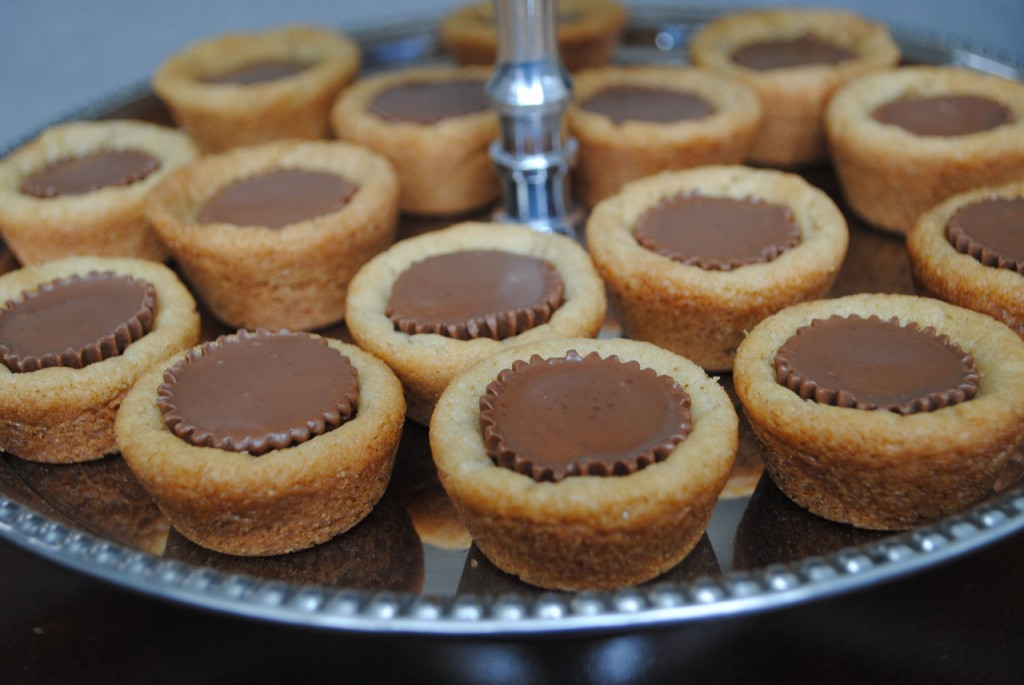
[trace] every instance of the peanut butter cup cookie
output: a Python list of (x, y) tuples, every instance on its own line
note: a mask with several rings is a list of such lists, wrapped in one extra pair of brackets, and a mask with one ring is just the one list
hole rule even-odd
[(736, 349), (745, 334), (761, 319), (791, 304), (823, 296), (834, 281), (846, 252), (849, 236), (843, 215), (827, 196), (794, 174), (735, 166), (723, 166), (664, 173), (627, 184), (620, 193), (605, 200), (594, 209), (587, 224), (587, 244), (599, 272), (604, 279), (627, 336), (654, 343), (690, 359), (709, 370), (730, 370)]
[(67, 463), (93, 460), (115, 451), (114, 419), (123, 396), (146, 370), (196, 342), (200, 324), (194, 300), (172, 271), (160, 264), (139, 259), (84, 257), (61, 260), (24, 268), (0, 276), (0, 342), (0, 449), (23, 458), (40, 462)]
[(256, 144), (283, 138), (317, 139), (326, 137), (328, 130), (328, 110), (339, 91), (353, 80), (360, 64), (360, 52), (355, 42), (334, 31), (304, 26), (287, 26), (260, 33), (226, 35), (192, 44), (166, 61), (155, 74), (152, 83), (154, 91), (167, 103), (175, 119), (206, 151), (221, 151), (232, 147)]
[(399, 242), (371, 261), (353, 278), (346, 306), (348, 328), (356, 342), (388, 363), (405, 385), (410, 418), (426, 425), (441, 392), (456, 373), (489, 355), (512, 345), (549, 338), (595, 336), (603, 323), (606, 306), (604, 288), (585, 251), (569, 238), (537, 233), (524, 226), (468, 222)]
[[(602, 66), (609, 61), (617, 44), (626, 16), (624, 8), (612, 0), (558, 0), (557, 5), (557, 42), (562, 61), (570, 71)], [(456, 9), (445, 16), (441, 25), (441, 37), (445, 46), (460, 64), (494, 64), (497, 52), (497, 38), (493, 5), (489, 2), (477, 2)]]
[(230, 326), (305, 329), (323, 327), (343, 319), (347, 284), (358, 268), (393, 241), (397, 216), (398, 183), (388, 160), (367, 149), (349, 143), (320, 141), (278, 141), (204, 157), (167, 178), (148, 198), (144, 210), (191, 285), (216, 317)]
[(575, 193), (588, 207), (617, 192), (623, 183), (662, 171), (712, 164), (740, 163), (744, 160), (763, 113), (755, 92), (730, 77), (698, 68), (645, 67), (605, 68), (582, 72), (575, 80), (575, 104), (568, 109), (567, 121), (580, 146), (578, 165), (573, 175)]
[(76, 122), (53, 127), (0, 162), (0, 234), (22, 265), (81, 255), (137, 257), (162, 261), (167, 254), (143, 215), (143, 199), (154, 186), (176, 168), (195, 159), (198, 152), (189, 137), (178, 131), (142, 122), (117, 120), (100, 122)]
[(793, 306), (763, 321), (746, 337), (736, 356), (734, 384), (751, 424), (762, 445), (766, 468), (780, 489), (796, 503), (822, 517), (871, 529), (908, 529), (961, 510), (988, 495), (1007, 461), (1019, 451), (1024, 433), (1024, 341), (990, 317), (932, 299), (898, 295), (857, 295)]
[(383, 363), (354, 346), (304, 333), (239, 332), (183, 353), (144, 376), (127, 397), (116, 420), (117, 442), (126, 462), (179, 532), (199, 545), (225, 553), (247, 556), (280, 554), (317, 545), (354, 526), (374, 508), (389, 480), (405, 411), (400, 384)]
[(539, 341), (503, 350), (458, 375), (444, 392), (431, 421), (430, 442), (440, 479), (481, 551), (499, 568), (541, 588), (572, 590), (619, 587), (652, 579), (679, 563), (691, 551), (703, 533), (733, 463), (737, 447), (737, 416), (724, 390), (693, 363), (650, 344), (619, 339), (605, 340), (572, 339)]
[(823, 120), (826, 105), (835, 89), (856, 76), (877, 69), (896, 65), (900, 57), (898, 48), (883, 25), (867, 21), (854, 14), (829, 10), (785, 9), (731, 13), (710, 23), (695, 36), (690, 47), (690, 58), (695, 65), (715, 69), (738, 79), (756, 91), (764, 108), (764, 119), (750, 150), (749, 160), (754, 163), (778, 166), (803, 165), (825, 161), (828, 157)]
[(835, 166), (844, 194), (851, 208), (867, 221), (887, 231), (906, 234), (921, 214), (946, 198), (977, 187), (998, 185), (1024, 178), (1024, 84), (956, 67), (906, 67), (865, 75), (839, 90), (829, 105), (826, 120)]
[(487, 148), (499, 134), (498, 116), (489, 106), (484, 89), (489, 70), (482, 68), (435, 67), (407, 69), (361, 79), (338, 98), (331, 111), (331, 124), (338, 137), (369, 147), (388, 158), (396, 167), (401, 187), (400, 207), (403, 211), (424, 215), (454, 215), (480, 208), (494, 201), (498, 194), (498, 183)]
[(993, 316), (1024, 338), (1024, 181), (994, 188), (981, 188), (955, 196), (923, 214), (906, 239), (914, 279), (922, 293)]

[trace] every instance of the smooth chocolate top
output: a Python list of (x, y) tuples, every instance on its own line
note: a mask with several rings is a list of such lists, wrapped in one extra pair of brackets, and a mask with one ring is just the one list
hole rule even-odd
[(616, 85), (600, 90), (579, 104), (582, 109), (609, 117), (615, 124), (619, 125), (628, 120), (632, 120), (659, 123), (672, 123), (688, 120), (700, 120), (714, 113), (716, 109), (703, 98), (688, 92), (639, 86)]
[(760, 71), (819, 64), (835, 64), (856, 58), (856, 53), (813, 35), (807, 34), (794, 38), (757, 41), (740, 47), (732, 53), (731, 58), (734, 63), (747, 68)]
[(960, 208), (949, 219), (946, 229), (947, 238), (958, 251), (972, 256), (986, 266), (1009, 269), (1024, 274), (1024, 197), (1011, 198), (993, 198), (982, 200)]
[(202, 77), (199, 81), (206, 84), (231, 85), (249, 85), (267, 82), (289, 77), (304, 72), (313, 65), (307, 63), (283, 61), (269, 61), (247, 65), (229, 72)]
[(188, 353), (184, 359), (165, 371), (163, 384), (159, 385), (157, 404), (169, 429), (182, 439), (194, 445), (257, 455), (303, 443), (338, 427), (355, 415), (359, 389), (358, 374), (346, 356), (327, 345), (326, 340), (301, 333), (258, 331), (254, 333), (240, 331), (236, 338), (223, 337)]
[(951, 137), (986, 131), (1015, 121), (1011, 110), (1002, 103), (988, 98), (971, 95), (945, 95), (932, 97), (903, 97), (880, 106), (872, 112), (872, 117), (880, 123), (898, 126), (915, 135)]
[(706, 270), (729, 270), (748, 264), (770, 261), (801, 241), (801, 231), (789, 208), (756, 199), (738, 199), (702, 196), (698, 194), (681, 194), (666, 198), (640, 216), (634, 227), (634, 234), (639, 244), (648, 249), (685, 264), (698, 266)]
[(547, 322), (562, 302), (564, 288), (560, 274), (550, 262), (530, 256), (495, 250), (467, 250), (429, 257), (412, 265), (398, 277), (393, 286), (386, 313), (399, 330), (409, 334), (432, 333), (463, 340), (484, 337), (501, 340)]
[(126, 186), (144, 179), (160, 167), (159, 160), (146, 152), (130, 149), (117, 150), (102, 150), (79, 157), (67, 157), (56, 160), (25, 178), (20, 189), (22, 193), (41, 198), (86, 194), (103, 188)]
[(517, 361), (490, 384), (480, 402), (480, 424), (487, 452), (497, 465), (531, 476), (535, 481), (558, 481), (574, 475), (627, 475), (667, 457), (692, 429), (689, 395), (673, 379), (643, 368), (635, 361), (622, 363), (615, 355), (603, 360), (596, 352), (584, 357), (572, 350), (563, 358), (544, 359), (535, 354), (529, 362)]
[(200, 223), (228, 223), (240, 226), (256, 226), (279, 228), (332, 213), (344, 207), (357, 190), (358, 186), (332, 173), (298, 169), (278, 169), (235, 181), (218, 191), (200, 209), (198, 219)]
[(489, 106), (482, 81), (474, 79), (435, 81), (399, 85), (388, 89), (378, 94), (368, 108), (370, 112), (387, 121), (426, 124), (434, 124), (446, 118), (466, 115), (486, 110)]
[(777, 380), (804, 398), (836, 406), (870, 410), (883, 409), (904, 415), (933, 410), (968, 400), (976, 394), (980, 378), (973, 357), (931, 328), (922, 329), (912, 323), (902, 327), (896, 319), (884, 321), (874, 316), (869, 318), (833, 316), (801, 328), (778, 349), (774, 362)]
[(29, 372), (48, 367), (60, 366), (78, 368), (121, 354), (131, 343), (141, 338), (151, 330), (155, 316), (156, 292), (152, 284), (123, 275), (109, 272), (91, 272), (56, 280), (42, 285), (36, 290), (25, 293), (19, 300), (9, 302), (0, 312), (0, 355), (4, 364), (14, 372)]

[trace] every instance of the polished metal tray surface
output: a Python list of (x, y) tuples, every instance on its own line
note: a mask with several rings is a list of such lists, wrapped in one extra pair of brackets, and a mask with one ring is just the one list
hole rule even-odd
[[(741, 427), (740, 468), (719, 504), (705, 536), (687, 559), (663, 576), (641, 586), (606, 592), (561, 593), (540, 591), (500, 572), (472, 547), (436, 480), (423, 427), (407, 426), (391, 486), (374, 512), (354, 530), (312, 550), (266, 559), (235, 558), (201, 549), (175, 532), (117, 455), (85, 464), (51, 467), (0, 454), (0, 536), (45, 558), (136, 591), (208, 609), (279, 622), (363, 632), (450, 635), (534, 635), (575, 631), (619, 631), (764, 610), (861, 588), (938, 564), (1024, 529), (1024, 489), (1016, 472), (1008, 471), (991, 497), (970, 509), (929, 526), (898, 534), (864, 531), (819, 519), (789, 502), (760, 471), (756, 445), (748, 427)], [(913, 292), (902, 240), (870, 230), (850, 215), (851, 248), (832, 295), (860, 292)], [(712, 10), (646, 7), (632, 12), (616, 60), (621, 63), (683, 63), (689, 33), (716, 13)], [(435, 19), (354, 31), (363, 48), (366, 71), (447, 60), (438, 43)], [(1024, 74), (1022, 63), (979, 47), (894, 27), (892, 31), (908, 62), (963, 65), (1019, 80)], [(133, 117), (168, 122), (167, 114), (146, 86), (135, 86), (101, 100), (63, 119)], [(828, 167), (806, 171), (806, 178), (839, 199), (836, 182)], [(400, 230), (405, 236), (437, 225), (405, 219)], [(217, 323), (207, 320), (206, 336), (218, 334)], [(323, 332), (344, 337), (343, 328)], [(8, 254), (0, 265), (14, 266)], [(614, 320), (605, 332), (616, 333)]]

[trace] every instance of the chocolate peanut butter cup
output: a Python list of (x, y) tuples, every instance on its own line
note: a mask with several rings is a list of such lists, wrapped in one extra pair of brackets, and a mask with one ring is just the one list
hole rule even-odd
[(223, 337), (188, 353), (184, 359), (165, 371), (164, 381), (157, 390), (157, 405), (168, 428), (180, 438), (194, 445), (248, 453), (257, 456), (303, 443), (338, 427), (355, 416), (359, 393), (358, 375), (348, 358), (329, 346), (324, 339), (301, 333), (261, 331), (252, 332), (240, 331), (236, 337)]
[(609, 117), (614, 123), (619, 124), (629, 120), (663, 123), (703, 119), (715, 113), (715, 107), (696, 93), (632, 85), (614, 85), (598, 91), (580, 103), (582, 109)]
[(498, 465), (529, 476), (538, 481), (560, 481), (567, 477), (580, 475), (613, 476), (628, 475), (666, 458), (691, 431), (690, 398), (677, 382), (634, 361), (624, 362), (614, 355), (602, 359), (596, 351), (584, 356), (571, 349), (562, 357), (546, 359), (534, 354), (528, 362), (519, 360), (498, 375), (480, 399), (480, 425), (488, 455)]
[(224, 73), (200, 77), (199, 81), (206, 84), (229, 85), (238, 85), (242, 86), (260, 84), (297, 75), (309, 69), (312, 65), (304, 62), (280, 60), (282, 61), (264, 61), (243, 66)]
[(329, 172), (291, 168), (287, 169), (274, 169), (233, 182), (214, 194), (199, 210), (198, 221), (202, 223), (227, 223), (243, 226), (256, 226), (279, 228), (333, 213), (343, 208), (358, 190), (358, 186), (337, 175)]
[(913, 322), (903, 325), (895, 318), (884, 321), (876, 316), (866, 318), (833, 316), (801, 328), (777, 352), (774, 362), (778, 382), (794, 391), (802, 398), (830, 405), (868, 410), (882, 409), (904, 415), (930, 411), (970, 400), (977, 393), (980, 377), (972, 356), (931, 328), (922, 329)]
[(810, 65), (833, 64), (856, 58), (855, 52), (812, 34), (806, 34), (792, 38), (781, 38), (755, 41), (741, 46), (731, 54), (731, 58), (735, 64), (751, 69), (761, 71)]
[(789, 207), (751, 198), (740, 199), (704, 196), (698, 193), (684, 193), (663, 199), (638, 218), (633, 231), (638, 243), (647, 249), (669, 257), (684, 264), (697, 266), (706, 270), (728, 271), (747, 264), (769, 262), (801, 241), (801, 231)]
[(370, 104), (369, 111), (387, 121), (423, 124), (433, 124), (445, 119), (483, 111), (489, 107), (482, 80), (472, 79), (455, 80), (400, 84), (379, 93)]
[(38, 289), (24, 293), (20, 299), (8, 302), (0, 312), (0, 360), (15, 373), (30, 372), (45, 368), (60, 366), (79, 369), (120, 354), (131, 344), (146, 335), (152, 328), (156, 310), (156, 290), (151, 283), (112, 272), (91, 272), (85, 275), (74, 275), (42, 284)]
[(152, 155), (140, 150), (126, 149), (122, 150), (102, 150), (83, 156), (62, 158), (48, 164), (26, 178), (21, 185), (21, 192), (35, 197), (46, 198), (67, 195), (83, 195), (103, 188), (126, 186), (146, 178), (160, 167), (160, 162)]
[(942, 95), (927, 97), (902, 97), (875, 108), (871, 115), (877, 122), (898, 126), (915, 135), (952, 137), (987, 131), (1014, 121), (1013, 113), (1006, 105), (990, 98), (973, 95)]
[(386, 314), (395, 323), (395, 329), (410, 334), (432, 333), (461, 340), (485, 337), (501, 341), (547, 322), (562, 303), (564, 286), (557, 270), (549, 261), (530, 256), (495, 250), (467, 250), (433, 256), (413, 264), (400, 275), (393, 285)]
[(981, 200), (960, 208), (947, 220), (945, 236), (958, 252), (972, 256), (986, 266), (1014, 271), (1024, 275), (1024, 197), (1011, 198), (993, 198)]

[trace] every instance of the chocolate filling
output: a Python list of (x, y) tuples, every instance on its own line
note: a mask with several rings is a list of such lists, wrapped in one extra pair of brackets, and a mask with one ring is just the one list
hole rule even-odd
[(885, 321), (874, 315), (866, 319), (858, 316), (837, 316), (822, 320), (815, 320), (800, 329), (779, 348), (774, 360), (777, 381), (797, 393), (801, 398), (840, 407), (870, 410), (881, 409), (905, 415), (930, 411), (969, 400), (977, 393), (980, 376), (972, 356), (931, 328), (920, 329), (914, 322), (902, 327), (896, 318)]
[(399, 85), (386, 90), (377, 95), (368, 108), (370, 112), (387, 121), (423, 124), (434, 124), (446, 118), (462, 116), (486, 110), (489, 106), (482, 81), (473, 79), (416, 83)]
[(254, 333), (240, 331), (235, 338), (222, 337), (187, 353), (186, 357), (165, 371), (164, 382), (159, 386), (157, 404), (169, 429), (181, 439), (198, 446), (260, 455), (306, 442), (340, 426), (355, 416), (359, 389), (358, 375), (348, 358), (329, 346), (325, 340), (301, 333), (258, 331)]
[(706, 270), (729, 270), (748, 264), (768, 262), (801, 242), (801, 230), (789, 208), (760, 200), (711, 197), (695, 194), (681, 194), (665, 198), (642, 214), (634, 225), (634, 234), (639, 245), (687, 265), (694, 265)]
[(639, 86), (611, 86), (596, 93), (579, 104), (582, 109), (609, 117), (615, 124), (620, 125), (628, 120), (632, 120), (659, 123), (672, 123), (689, 120), (700, 120), (714, 113), (716, 109), (701, 97), (687, 92)]
[(760, 71), (819, 64), (835, 64), (856, 58), (856, 53), (813, 35), (806, 34), (795, 38), (757, 41), (740, 47), (732, 53), (731, 58), (734, 63), (747, 68)]
[(637, 361), (621, 362), (615, 355), (603, 360), (596, 352), (583, 356), (572, 350), (562, 358), (544, 359), (535, 354), (529, 362), (518, 361), (498, 375), (480, 399), (480, 426), (488, 455), (496, 464), (541, 481), (560, 481), (568, 476), (587, 475), (604, 476), (627, 475), (666, 458), (691, 431), (690, 398), (680, 385), (669, 377), (641, 367)]
[(409, 334), (432, 333), (462, 340), (477, 338), (505, 339), (547, 322), (563, 300), (563, 282), (558, 272), (550, 262), (530, 256), (494, 250), (467, 250), (429, 257), (412, 265), (398, 277), (393, 285), (386, 313), (398, 330)]
[(880, 123), (898, 126), (915, 135), (950, 137), (991, 130), (1014, 121), (1013, 112), (1003, 104), (989, 98), (971, 95), (946, 95), (930, 97), (903, 97), (877, 107), (870, 115)]
[(41, 198), (87, 194), (103, 188), (127, 186), (144, 179), (160, 167), (160, 162), (150, 154), (137, 150), (125, 149), (121, 150), (102, 150), (79, 157), (67, 157), (56, 160), (25, 178), (20, 188), (21, 193)]
[(277, 169), (236, 181), (218, 191), (200, 209), (197, 220), (201, 223), (228, 223), (240, 226), (260, 226), (276, 229), (329, 214), (342, 209), (358, 190), (358, 186), (332, 173), (298, 169)]
[(24, 293), (19, 300), (8, 302), (0, 312), (0, 359), (13, 372), (29, 372), (49, 367), (61, 366), (79, 369), (93, 363), (119, 355), (133, 342), (140, 339), (152, 329), (156, 307), (156, 291), (152, 284), (123, 275), (109, 272), (91, 272), (85, 275), (75, 275), (45, 283), (36, 290)]
[(1011, 198), (993, 198), (982, 200), (960, 208), (950, 217), (946, 227), (946, 237), (959, 252), (972, 256), (986, 266), (1008, 269), (1024, 275), (1024, 197)]
[(285, 61), (270, 61), (252, 64), (221, 74), (205, 76), (200, 79), (200, 83), (215, 85), (249, 85), (278, 80), (299, 74), (309, 69), (312, 65), (306, 63)]

